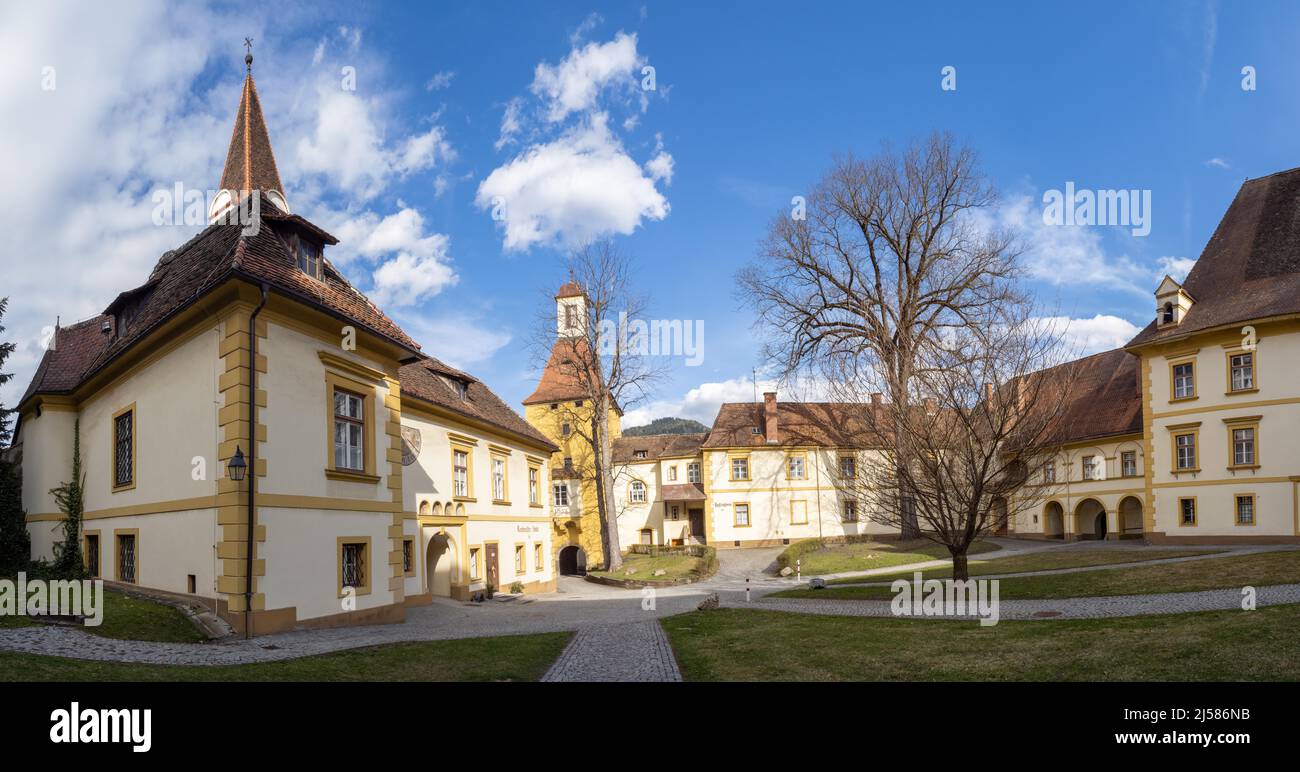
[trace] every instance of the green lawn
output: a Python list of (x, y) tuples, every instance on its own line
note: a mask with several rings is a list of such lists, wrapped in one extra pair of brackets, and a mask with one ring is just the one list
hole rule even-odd
[[(631, 553), (624, 556), (622, 568), (617, 572), (591, 571), (591, 575), (615, 579), (643, 580), (660, 581), (690, 578), (700, 578), (705, 569), (705, 559), (682, 554), (661, 554), (656, 556)], [(654, 572), (660, 569), (666, 570), (666, 575), (655, 577)], [(633, 574), (627, 575), (628, 569), (635, 569)]]
[(1008, 621), (986, 628), (973, 622), (819, 616), (728, 608), (680, 615), (662, 620), (686, 681), (1195, 681), (1300, 680), (1300, 605), (1266, 607), (1255, 611), (1229, 611), (1098, 620)]
[[(171, 642), (202, 642), (208, 639), (186, 617), (180, 610), (157, 602), (130, 597), (119, 592), (105, 589), (103, 595), (102, 623), (98, 626), (81, 628), (88, 632), (106, 637), (120, 639)], [(40, 623), (27, 616), (0, 616), (0, 628), (26, 626)]]
[[(984, 560), (974, 560), (969, 563), (970, 576), (997, 574), (1009, 574), (1058, 569), (1128, 563), (1220, 553), (1220, 550), (1167, 550), (1151, 551), (1126, 549), (1122, 550), (1052, 550), (1024, 555)], [(888, 582), (898, 578), (912, 578), (914, 571), (902, 571), (864, 577), (833, 579), (828, 584), (858, 583), (882, 581)], [(949, 578), (953, 575), (951, 567), (922, 570), (923, 578)]]
[[(821, 544), (817, 539), (794, 543), (777, 558), (778, 565), (794, 568), (796, 559), (801, 560), (801, 574), (807, 576), (856, 571), (863, 571), (950, 557), (947, 549), (926, 539), (918, 540)], [(999, 549), (995, 544), (977, 541), (971, 547), (969, 554), (974, 555)]]
[[(1169, 564), (1053, 575), (1003, 579), (999, 584), (999, 599), (1045, 599), (1192, 591), (1292, 583), (1300, 582), (1300, 551), (1288, 550)], [(796, 589), (779, 592), (773, 596), (836, 599), (891, 599), (893, 594), (888, 586), (833, 586), (823, 590)]]
[(270, 663), (214, 667), (104, 663), (0, 651), (0, 681), (150, 681), (173, 682), (202, 681), (537, 681), (565, 647), (572, 633), (548, 633), (544, 634), (397, 644), (354, 650)]

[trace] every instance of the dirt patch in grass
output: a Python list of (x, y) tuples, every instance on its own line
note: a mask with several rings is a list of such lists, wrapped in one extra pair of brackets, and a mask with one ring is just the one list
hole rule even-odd
[[(872, 541), (841, 543), (823, 543), (819, 540), (807, 540), (792, 545), (777, 558), (778, 565), (794, 568), (796, 559), (801, 561), (801, 574), (807, 576), (868, 570), (927, 561), (950, 557), (947, 549), (926, 539), (902, 541)], [(996, 544), (980, 541), (972, 545), (969, 554), (981, 554), (999, 549)]]

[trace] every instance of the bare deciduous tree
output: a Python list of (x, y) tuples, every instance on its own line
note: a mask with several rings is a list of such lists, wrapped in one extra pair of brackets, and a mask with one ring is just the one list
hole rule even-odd
[[(739, 274), (742, 296), (754, 307), (768, 343), (764, 354), (787, 376), (808, 370), (836, 377), (849, 373), (855, 381), (869, 376), (905, 416), (914, 388), (912, 383), (932, 350), (946, 337), (963, 330), (988, 310), (1008, 300), (1017, 257), (1009, 235), (979, 219), (996, 201), (996, 194), (983, 175), (972, 150), (956, 146), (948, 134), (935, 134), (899, 153), (887, 149), (871, 159), (840, 157), (810, 193), (802, 209), (774, 219), (760, 250), (760, 261)], [(901, 426), (890, 434), (897, 439), (892, 455), (900, 470), (912, 454), (905, 444), (909, 433)], [(904, 538), (920, 535), (916, 515), (906, 510), (901, 525)]]
[(547, 366), (574, 398), (557, 402), (557, 421), (568, 426), (574, 437), (592, 450), (589, 457), (576, 459), (572, 474), (579, 479), (594, 484), (606, 567), (614, 571), (621, 567), (622, 559), (613, 489), (615, 474), (609, 416), (611, 410), (622, 410), (644, 399), (652, 383), (662, 376), (662, 367), (636, 346), (628, 346), (627, 323), (644, 317), (646, 306), (644, 297), (634, 291), (630, 258), (607, 239), (576, 249), (568, 257), (569, 281), (581, 291), (581, 303), (571, 319), (561, 319), (559, 329), (554, 316), (547, 312), (537, 330), (535, 351), (547, 353)]
[[(1059, 452), (1072, 365), (1051, 366), (1059, 362), (1060, 336), (1050, 323), (1033, 318), (1028, 302), (996, 307), (946, 336), (944, 345), (929, 349), (909, 383), (910, 398), (900, 403), (880, 403), (866, 410), (867, 423), (878, 438), (901, 432), (897, 442), (883, 442), (885, 463), (863, 463), (850, 487), (861, 511), (874, 522), (900, 528), (913, 516), (919, 521), (921, 535), (945, 547), (952, 558), (954, 579), (968, 579), (967, 553), (976, 540), (995, 531), (1054, 491), (1038, 470)], [(861, 389), (845, 378), (834, 386), (847, 402)], [(906, 463), (895, 463), (893, 447), (906, 447), (910, 455)]]

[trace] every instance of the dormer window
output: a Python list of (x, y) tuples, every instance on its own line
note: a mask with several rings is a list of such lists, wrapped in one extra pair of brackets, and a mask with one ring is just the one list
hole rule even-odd
[(321, 245), (301, 236), (297, 240), (297, 258), (299, 270), (313, 278), (320, 278), (321, 256)]
[(647, 458), (647, 451), (643, 450), (635, 450), (634, 453), (634, 458), (639, 459), (643, 459)]
[(1160, 324), (1172, 324), (1175, 320), (1175, 312), (1173, 304), (1168, 302), (1162, 307)]

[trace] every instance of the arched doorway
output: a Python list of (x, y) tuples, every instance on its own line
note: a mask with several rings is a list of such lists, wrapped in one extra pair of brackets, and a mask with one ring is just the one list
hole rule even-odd
[(583, 575), (586, 571), (586, 556), (582, 549), (575, 545), (567, 545), (559, 551), (559, 574), (564, 575)]
[(455, 574), (455, 556), (454, 541), (446, 534), (440, 533), (434, 535), (429, 541), (426, 552), (426, 584), (430, 593), (435, 596), (450, 597), (453, 578)]
[(1064, 538), (1064, 517), (1063, 508), (1061, 504), (1055, 501), (1051, 501), (1044, 507), (1044, 534), (1050, 538)]
[(1120, 503), (1118, 511), (1118, 521), (1119, 535), (1123, 538), (1138, 538), (1142, 536), (1144, 528), (1143, 517), (1143, 506), (1140, 500), (1132, 496), (1124, 498)]
[(1105, 538), (1107, 530), (1107, 514), (1103, 505), (1095, 499), (1089, 498), (1078, 503), (1075, 510), (1074, 533), (1076, 538), (1086, 540), (1099, 540)]

